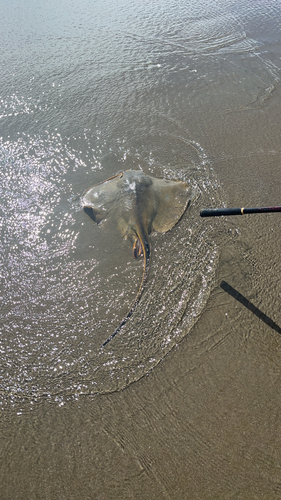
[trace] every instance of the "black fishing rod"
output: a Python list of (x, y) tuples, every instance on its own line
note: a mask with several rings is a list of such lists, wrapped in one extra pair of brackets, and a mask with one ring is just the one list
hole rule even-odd
[(200, 216), (203, 217), (224, 216), (233, 215), (241, 215), (257, 213), (258, 213), (281, 212), (281, 206), (277, 206), (273, 207), (267, 207), (245, 208), (223, 208), (205, 209), (200, 211)]

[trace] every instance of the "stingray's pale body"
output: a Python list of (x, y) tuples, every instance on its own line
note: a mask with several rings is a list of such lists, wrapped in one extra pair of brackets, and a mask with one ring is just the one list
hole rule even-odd
[(136, 298), (129, 312), (114, 332), (101, 346), (105, 346), (120, 330), (132, 314), (140, 299), (148, 273), (150, 257), (150, 248), (149, 235), (153, 230), (164, 233), (170, 230), (178, 221), (186, 209), (189, 201), (188, 190), (188, 185), (181, 181), (173, 181), (162, 179), (157, 179), (145, 174), (140, 170), (129, 170), (118, 174), (86, 190), (82, 196), (82, 205), (86, 213), (98, 224), (107, 219), (113, 219), (124, 237), (132, 236), (133, 244), (133, 252), (135, 259), (143, 253), (144, 259), (144, 268), (142, 281)]

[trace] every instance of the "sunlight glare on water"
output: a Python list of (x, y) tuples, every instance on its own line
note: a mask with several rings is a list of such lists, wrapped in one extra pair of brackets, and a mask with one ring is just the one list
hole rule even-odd
[[(199, 207), (225, 204), (224, 193), (215, 173), (209, 153), (193, 131), (195, 125), (206, 120), (220, 120), (221, 114), (260, 108), (273, 93), (279, 80), (278, 68), (262, 53), (262, 43), (246, 33), (244, 11), (216, 2), (125, 2), (90, 2), (84, 0), (79, 7), (64, 1), (54, 9), (54, 3), (33, 2), (26, 9), (25, 23), (14, 26), (8, 10), (3, 12), (7, 30), (1, 35), (3, 49), (0, 59), (7, 69), (3, 74), (0, 101), (1, 140), (0, 144), (1, 272), (1, 353), (2, 357), (1, 388), (4, 395), (36, 397), (43, 394), (103, 393), (120, 389), (147, 373), (189, 332), (205, 305), (213, 284), (223, 230), (215, 224), (204, 226), (198, 220)], [(155, 177), (187, 181), (192, 189), (191, 205), (177, 227), (166, 235), (152, 235), (152, 265), (141, 303), (130, 320), (106, 351), (99, 348), (130, 309), (141, 280), (142, 263), (134, 261), (129, 243), (123, 241), (116, 230), (109, 234), (93, 224), (80, 209), (79, 200), (84, 190), (123, 169), (141, 169)], [(27, 42), (32, 47), (32, 52), (26, 52)]]
[[(185, 155), (190, 157), (190, 165), (187, 174), (178, 162), (177, 178), (187, 181), (191, 186), (194, 206), (178, 227), (166, 237), (152, 238), (153, 262), (150, 281), (139, 308), (120, 336), (115, 341), (115, 348), (101, 351), (99, 347), (129, 307), (141, 277), (139, 263), (124, 269), (126, 282), (120, 285), (120, 271), (110, 275), (103, 272), (97, 258), (99, 254), (91, 245), (91, 238), (87, 237), (90, 228), (96, 243), (101, 230), (86, 219), (71, 185), (66, 180), (66, 172), (86, 169), (84, 162), (76, 158), (76, 152), (63, 143), (59, 134), (46, 134), (44, 138), (19, 137), (16, 141), (1, 142), (1, 192), (2, 232), (1, 263), (2, 300), (1, 323), (3, 331), (1, 338), (1, 350), (3, 358), (2, 392), (13, 397), (34, 397), (59, 393), (68, 397), (77, 393), (106, 392), (122, 388), (131, 381), (136, 380), (160, 360), (182, 336), (189, 330), (206, 301), (212, 280), (217, 253), (216, 247), (192, 222), (198, 196), (217, 196), (214, 190), (215, 179), (210, 177), (210, 169), (200, 146), (187, 141)], [(171, 167), (162, 168), (157, 158), (150, 153), (146, 168), (153, 174), (172, 179), (175, 175)], [(123, 147), (119, 147), (120, 167), (124, 162)], [(103, 263), (112, 267), (110, 253)], [(132, 292), (124, 297), (124, 285)], [(195, 253), (191, 242), (198, 238)], [(197, 256), (202, 245), (200, 265)], [(120, 237), (116, 235), (116, 245), (120, 245)], [(129, 150), (131, 157), (137, 153)], [(183, 320), (188, 308), (189, 314)]]

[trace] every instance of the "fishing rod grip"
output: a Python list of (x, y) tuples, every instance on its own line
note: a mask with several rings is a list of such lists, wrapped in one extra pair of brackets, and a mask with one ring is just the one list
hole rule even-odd
[(214, 209), (205, 209), (200, 211), (200, 216), (203, 217), (223, 216), (230, 215), (243, 215), (243, 208), (216, 208)]

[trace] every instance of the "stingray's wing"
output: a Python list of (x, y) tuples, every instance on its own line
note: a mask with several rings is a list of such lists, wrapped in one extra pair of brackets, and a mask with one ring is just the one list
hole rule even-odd
[(186, 209), (190, 198), (190, 190), (187, 184), (181, 181), (173, 181), (161, 179), (153, 179), (153, 184), (151, 187), (151, 196), (155, 196), (157, 199), (157, 212), (152, 225), (154, 230), (158, 232), (164, 233), (170, 230), (179, 220)]
[(98, 224), (109, 217), (117, 211), (120, 204), (120, 190), (117, 183), (124, 173), (120, 173), (86, 190), (83, 194), (81, 199), (81, 203), (86, 213)]

